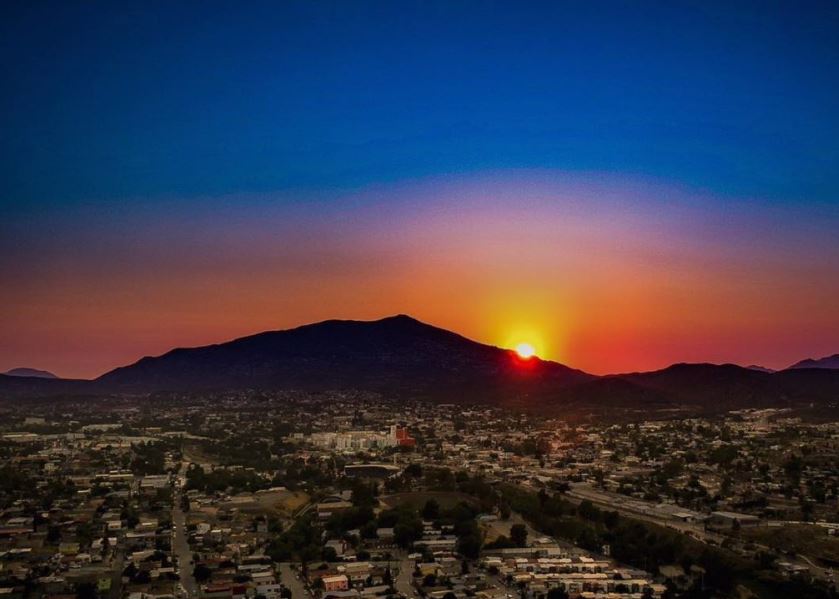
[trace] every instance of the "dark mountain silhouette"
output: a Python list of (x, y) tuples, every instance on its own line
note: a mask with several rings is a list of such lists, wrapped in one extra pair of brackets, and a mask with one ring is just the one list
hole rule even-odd
[(772, 373), (776, 371), (772, 369), (758, 365), (750, 365), (745, 367), (748, 369), (757, 371), (761, 372), (770, 373)]
[(55, 379), (59, 378), (53, 373), (43, 370), (22, 367), (20, 368), (15, 368), (3, 373), (8, 376), (27, 377), (31, 377), (49, 379)]
[(833, 354), (835, 355), (825, 357), (818, 359), (806, 359), (798, 362), (789, 367), (788, 369), (839, 369), (839, 354)]
[(0, 374), (0, 399), (23, 397), (48, 397), (66, 394), (82, 394), (94, 392), (92, 381), (55, 378), (49, 378)]
[(727, 364), (676, 364), (662, 370), (599, 377), (553, 362), (532, 358), (524, 361), (511, 351), (483, 344), (405, 316), (397, 316), (369, 322), (332, 320), (282, 331), (266, 332), (215, 345), (177, 349), (157, 357), (146, 357), (133, 364), (116, 369), (91, 382), (0, 375), (0, 398), (38, 396), (250, 389), (356, 390), (377, 392), (394, 401), (410, 398), (495, 404), (565, 414), (573, 412), (619, 411), (649, 413), (656, 410), (716, 412), (749, 407), (836, 406), (839, 401), (839, 370), (805, 368), (771, 372)]
[(332, 320), (283, 331), (267, 332), (216, 345), (186, 349), (176, 349), (158, 357), (146, 357), (132, 365), (116, 369), (97, 379), (96, 384), (110, 390), (128, 391), (181, 390), (236, 388), (291, 388), (313, 390), (351, 388), (375, 391), (390, 395), (490, 401), (509, 394), (542, 392), (590, 380), (593, 376), (557, 363), (533, 358), (523, 361), (513, 352), (473, 341), (452, 332), (425, 324), (407, 316), (401, 315), (370, 322)]

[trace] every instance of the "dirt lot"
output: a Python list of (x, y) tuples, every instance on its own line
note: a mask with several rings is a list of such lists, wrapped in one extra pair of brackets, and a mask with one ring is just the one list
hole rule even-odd
[(278, 515), (285, 517), (289, 517), (297, 510), (309, 501), (309, 496), (305, 493), (297, 491), (282, 491), (280, 492), (273, 492), (256, 495), (261, 507), (267, 511), (271, 510), (275, 511)]

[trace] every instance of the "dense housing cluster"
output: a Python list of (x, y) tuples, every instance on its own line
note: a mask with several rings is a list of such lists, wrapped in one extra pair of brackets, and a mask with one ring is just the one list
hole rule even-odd
[(243, 392), (234, 394), (39, 401), (25, 407), (4, 405), (0, 441), (0, 585), (3, 599), (42, 597), (277, 599), (388, 597), (450, 599), (559, 599), (563, 597), (659, 597), (724, 595), (744, 588), (829, 597), (839, 553), (836, 454), (839, 430), (835, 424), (805, 423), (782, 411), (740, 411), (722, 420), (700, 419), (622, 423), (571, 421), (485, 407), (416, 403), (398, 405), (363, 393), (308, 394)]

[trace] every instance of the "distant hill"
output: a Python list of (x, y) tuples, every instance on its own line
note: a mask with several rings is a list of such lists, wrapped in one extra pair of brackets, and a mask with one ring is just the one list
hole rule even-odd
[(512, 351), (476, 342), (454, 333), (402, 315), (375, 321), (331, 320), (287, 330), (266, 332), (215, 345), (175, 349), (158, 357), (148, 357), (107, 373), (93, 381), (72, 381), (0, 375), (0, 399), (39, 396), (132, 393), (142, 394), (163, 391), (186, 392), (247, 389), (320, 391), (351, 390), (375, 392), (390, 400), (417, 399), (479, 403), (525, 408), (554, 414), (635, 412), (646, 418), (654, 411), (719, 412), (743, 408), (829, 406), (839, 405), (839, 370), (800, 368), (776, 372), (727, 364), (676, 364), (661, 370), (598, 377), (555, 362), (534, 358), (523, 360)]
[(110, 390), (123, 391), (184, 390), (240, 388), (325, 390), (349, 388), (376, 391), (387, 395), (489, 401), (520, 394), (536, 394), (595, 379), (593, 375), (553, 362), (532, 358), (524, 361), (511, 351), (473, 341), (455, 333), (426, 324), (407, 316), (401, 315), (374, 321), (331, 320), (287, 330), (267, 332), (216, 345), (173, 350), (159, 357), (146, 357), (131, 365), (115, 369), (96, 380), (96, 384)]
[(0, 399), (28, 397), (49, 397), (67, 394), (90, 394), (96, 392), (91, 381), (55, 378), (49, 378), (0, 374)]
[(758, 365), (750, 365), (745, 367), (748, 369), (758, 371), (760, 372), (771, 373), (775, 372), (775, 370), (765, 367)]
[(31, 377), (49, 379), (55, 379), (59, 378), (53, 373), (43, 370), (22, 367), (20, 368), (15, 368), (3, 373), (8, 376), (25, 377)]
[(789, 367), (789, 369), (811, 369), (815, 368), (820, 369), (839, 369), (839, 354), (833, 354), (835, 355), (825, 357), (818, 359), (806, 359), (796, 363)]
[(793, 407), (813, 403), (823, 405), (839, 403), (839, 371), (792, 371), (764, 372), (750, 369), (731, 364), (676, 364), (662, 370), (650, 372), (619, 375), (620, 378), (650, 391), (658, 391), (671, 399), (674, 404), (694, 407), (701, 410), (722, 411), (744, 408), (765, 407)]

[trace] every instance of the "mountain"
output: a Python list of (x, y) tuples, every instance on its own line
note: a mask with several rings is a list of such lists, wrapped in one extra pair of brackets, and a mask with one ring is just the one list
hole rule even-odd
[(215, 345), (176, 349), (158, 357), (146, 357), (131, 365), (113, 370), (94, 381), (98, 387), (114, 391), (198, 390), (247, 388), (320, 390), (359, 389), (390, 395), (478, 401), (492, 401), (523, 394), (538, 394), (593, 379), (593, 375), (553, 362), (532, 358), (524, 361), (511, 351), (475, 342), (455, 333), (426, 324), (407, 316), (401, 315), (374, 321), (331, 320), (287, 330), (262, 333)]
[(3, 373), (8, 376), (25, 377), (31, 377), (47, 379), (55, 379), (60, 378), (51, 372), (29, 368), (22, 367), (20, 368), (15, 368)]
[(818, 359), (806, 359), (798, 362), (789, 367), (788, 369), (839, 369), (839, 354), (833, 354), (835, 355), (825, 357)]
[(98, 392), (93, 388), (92, 381), (55, 378), (48, 378), (28, 376), (19, 376), (4, 374), (0, 374), (0, 400), (24, 397), (52, 397), (60, 395), (69, 395), (90, 394)]
[(346, 390), (378, 392), (388, 399), (423, 399), (477, 403), (526, 408), (559, 415), (586, 414), (608, 417), (629, 413), (648, 419), (652, 413), (717, 413), (740, 408), (805, 407), (834, 410), (839, 402), (839, 369), (798, 368), (776, 372), (727, 364), (676, 364), (658, 371), (596, 376), (539, 358), (522, 359), (511, 351), (476, 342), (455, 333), (401, 315), (374, 321), (331, 320), (287, 330), (266, 332), (215, 345), (175, 349), (161, 356), (149, 357), (107, 373), (92, 382), (0, 375), (0, 399), (70, 395), (144, 394), (160, 391), (186, 392), (247, 389), (319, 391)]
[(771, 373), (775, 372), (775, 370), (765, 367), (758, 365), (750, 365), (745, 367), (748, 369), (766, 373)]

